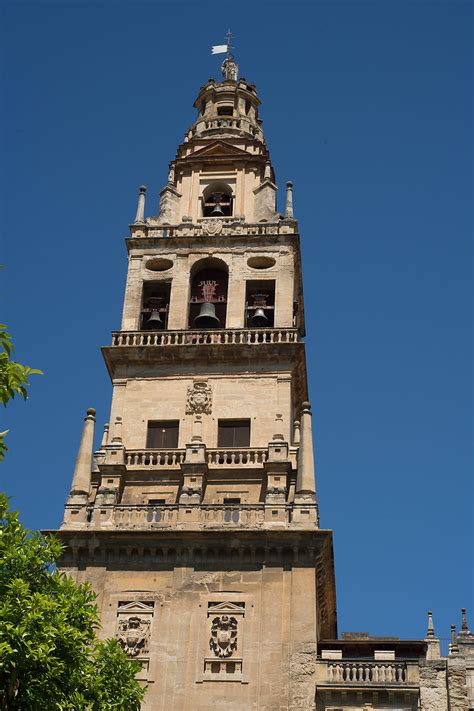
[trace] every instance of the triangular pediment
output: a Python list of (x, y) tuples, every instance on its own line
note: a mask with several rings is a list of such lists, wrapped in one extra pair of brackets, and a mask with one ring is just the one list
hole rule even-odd
[(223, 602), (210, 606), (208, 609), (208, 613), (219, 613), (240, 614), (244, 614), (244, 608), (243, 604), (237, 604), (229, 602)]
[(188, 157), (200, 157), (198, 158), (207, 157), (246, 157), (244, 158), (255, 157), (247, 151), (238, 148), (224, 141), (217, 140), (204, 147), (194, 152)]
[(154, 606), (152, 602), (148, 604), (143, 602), (137, 601), (132, 602), (123, 604), (119, 606), (118, 611), (120, 613), (128, 613), (126, 614), (135, 613), (145, 613), (152, 614), (154, 610)]

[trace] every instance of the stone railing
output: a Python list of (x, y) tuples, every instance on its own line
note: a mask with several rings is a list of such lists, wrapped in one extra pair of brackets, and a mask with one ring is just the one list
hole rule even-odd
[(168, 469), (173, 468), (177, 469), (185, 460), (185, 449), (179, 449), (168, 450), (160, 449), (144, 449), (142, 450), (127, 450), (125, 456), (125, 463), (129, 469), (137, 468), (141, 469), (146, 468), (164, 468)]
[[(200, 504), (199, 506), (173, 505), (128, 505), (117, 505), (110, 509), (111, 518), (107, 521), (100, 518), (99, 523), (114, 526), (118, 528), (155, 527), (162, 528), (188, 525), (201, 528), (223, 527), (256, 527), (263, 526), (265, 522), (265, 507), (261, 504), (242, 504), (237, 506), (219, 505), (206, 505)], [(289, 507), (285, 506), (282, 510), (283, 520), (289, 522)], [(91, 522), (93, 526), (96, 522), (93, 516)], [(280, 516), (279, 520), (280, 524), (282, 520)]]
[(267, 460), (268, 456), (268, 452), (267, 448), (256, 448), (226, 449), (221, 448), (217, 449), (206, 449), (207, 460), (209, 467), (247, 466), (251, 467), (257, 465), (263, 465)]
[[(206, 449), (206, 460), (209, 468), (250, 467), (261, 466), (268, 460), (268, 448), (242, 448), (236, 449), (222, 448)], [(165, 450), (161, 449), (144, 449), (140, 450), (127, 450), (125, 456), (125, 463), (128, 469), (155, 469), (159, 468), (168, 469), (178, 469), (185, 460), (186, 450), (182, 449)], [(295, 453), (291, 453), (294, 459)]]
[(418, 681), (417, 663), (404, 661), (358, 660), (317, 660), (317, 685), (343, 686), (393, 686), (416, 685)]
[(112, 332), (112, 346), (155, 346), (164, 347), (168, 346), (221, 345), (246, 344), (251, 345), (285, 343), (296, 343), (301, 339), (297, 328), (275, 328), (273, 329), (224, 329), (208, 330), (160, 331), (128, 331)]

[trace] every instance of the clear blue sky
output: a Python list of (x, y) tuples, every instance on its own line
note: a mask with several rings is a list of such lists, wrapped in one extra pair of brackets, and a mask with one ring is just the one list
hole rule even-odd
[(339, 629), (412, 637), (424, 635), (427, 609), (433, 608), (437, 631), (445, 638), (462, 605), (469, 607), (474, 628), (472, 581), (472, 209), (472, 2), (328, 2), (18, 2), (2, 4), (2, 258), (3, 319), (10, 325), (20, 361), (43, 369), (46, 375), (34, 379), (29, 402), (10, 406), (5, 417), (10, 450), (0, 472), (1, 482), (29, 527), (54, 528), (60, 524), (86, 407), (97, 407), (99, 429), (108, 418), (111, 389), (99, 349), (119, 325), (126, 268), (125, 235), (135, 212), (138, 185), (148, 184), (147, 214), (155, 214), (169, 162), (194, 116), (192, 104), (200, 85), (210, 76), (219, 77), (219, 57), (211, 57), (210, 44), (221, 43), (228, 26), (233, 30), (241, 74), (258, 85), (266, 136), (280, 187), (280, 208), (285, 180), (292, 179), (303, 245), (308, 362), (315, 423), (317, 482), (323, 526), (334, 530)]

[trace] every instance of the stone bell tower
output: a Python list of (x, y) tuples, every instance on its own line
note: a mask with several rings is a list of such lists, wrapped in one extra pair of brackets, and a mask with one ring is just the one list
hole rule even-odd
[(149, 684), (144, 708), (165, 711), (206, 710), (214, 706), (232, 710), (315, 709), (315, 658), (318, 639), (337, 638), (332, 533), (319, 528), (304, 345), (304, 315), (298, 225), (293, 215), (291, 183), (287, 183), (285, 213), (277, 212), (275, 175), (263, 133), (256, 87), (239, 75), (231, 55), (223, 63), (223, 81), (210, 80), (202, 86), (194, 105), (197, 115), (169, 167), (168, 181), (160, 193), (158, 216), (145, 218), (145, 187), (140, 188), (137, 213), (127, 238), (128, 270), (121, 328), (102, 351), (113, 385), (111, 413), (99, 450), (92, 454), (95, 411), (88, 409), (71, 489), (59, 535), (66, 546), (62, 566), (79, 581), (89, 580), (97, 591), (104, 637), (117, 636), (128, 655), (142, 663), (141, 678)]

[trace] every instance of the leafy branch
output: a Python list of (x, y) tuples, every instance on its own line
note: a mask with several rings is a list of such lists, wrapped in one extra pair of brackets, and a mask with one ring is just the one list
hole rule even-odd
[[(14, 349), (10, 335), (5, 324), (0, 324), (0, 402), (5, 406), (17, 395), (21, 396), (25, 401), (28, 397), (29, 377), (34, 374), (42, 374), (42, 371), (22, 365), (12, 359), (12, 354)], [(0, 432), (0, 460), (3, 459), (7, 449), (4, 440), (9, 430)]]

